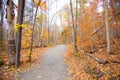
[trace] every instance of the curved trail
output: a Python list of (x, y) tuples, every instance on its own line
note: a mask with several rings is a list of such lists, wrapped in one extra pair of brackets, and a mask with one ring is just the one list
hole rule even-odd
[(36, 65), (34, 68), (29, 70), (29, 71), (22, 73), (20, 73), (18, 77), (17, 76), (18, 80), (67, 80), (68, 78), (68, 72), (67, 67), (65, 63), (64, 56), (64, 54), (66, 50), (66, 46), (64, 45), (59, 45), (55, 47), (50, 49), (45, 53), (43, 54), (41, 63)]

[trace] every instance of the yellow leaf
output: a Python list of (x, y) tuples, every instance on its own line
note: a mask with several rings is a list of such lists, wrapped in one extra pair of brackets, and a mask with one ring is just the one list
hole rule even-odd
[(71, 75), (75, 72), (72, 70), (70, 70), (69, 73)]
[(36, 0), (34, 2), (36, 6), (40, 6), (38, 5), (39, 1), (41, 2), (41, 0)]
[(16, 24), (14, 27), (15, 32), (17, 32), (19, 27), (19, 24)]
[(28, 25), (25, 24), (20, 25), (23, 27), (21, 28), (24, 28)]
[(42, 2), (41, 1), (40, 5), (42, 8), (47, 9), (46, 1)]

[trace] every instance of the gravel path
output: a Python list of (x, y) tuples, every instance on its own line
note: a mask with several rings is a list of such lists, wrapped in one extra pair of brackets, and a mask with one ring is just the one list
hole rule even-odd
[(44, 54), (43, 54), (41, 63), (36, 65), (35, 67), (27, 71), (28, 72), (20, 73), (19, 76), (17, 77), (18, 79), (19, 80), (68, 80), (68, 72), (67, 67), (64, 61), (65, 61), (64, 58), (64, 54), (66, 50), (66, 46), (64, 45), (59, 45), (55, 47), (50, 49)]

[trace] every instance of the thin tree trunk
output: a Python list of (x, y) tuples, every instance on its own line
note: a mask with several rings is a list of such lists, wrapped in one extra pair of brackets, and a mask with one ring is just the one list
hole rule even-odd
[(98, 58), (93, 55), (89, 53), (83, 52), (85, 51), (79, 51), (81, 52), (88, 56), (100, 64), (104, 64), (109, 63), (107, 60), (103, 60), (99, 58)]
[[(17, 34), (17, 38), (16, 41), (17, 39), (16, 44), (16, 67), (19, 67), (20, 63), (20, 56), (21, 44), (22, 30), (22, 26), (19, 26)], [(18, 13), (18, 23), (19, 25), (23, 24), (23, 18), (24, 12), (25, 0), (19, 0), (19, 4), (18, 2), (19, 6)]]
[[(92, 42), (93, 39), (91, 35), (90, 40), (90, 50), (93, 51), (93, 42), (92, 44), (93, 40)], [(90, 30), (92, 33), (92, 26), (94, 26), (93, 23), (93, 19), (91, 15), (91, 25), (90, 26), (91, 30)], [(92, 9), (91, 10), (92, 12)]]
[(38, 46), (41, 47), (42, 41), (42, 35), (43, 29), (41, 25), (41, 30), (39, 30), (40, 32), (39, 33), (39, 37)]
[(75, 52), (78, 52), (77, 43), (77, 32), (74, 21), (73, 11), (72, 4), (72, 0), (70, 0), (70, 4), (71, 12), (72, 23), (73, 31), (73, 36), (74, 40), (73, 38), (74, 48)]
[(40, 40), (41, 45), (44, 43), (42, 43), (43, 31), (43, 27), (41, 27), (41, 31)]
[[(38, 40), (38, 47), (40, 47), (42, 43), (41, 41), (42, 41), (41, 37), (42, 39), (41, 33), (42, 35), (42, 29), (43, 17), (41, 17), (40, 27), (41, 26), (40, 28), (39, 26), (39, 30), (38, 35), (39, 33)], [(42, 14), (42, 13), (41, 12), (41, 14)]]
[(77, 39), (77, 33), (78, 21), (78, 0), (76, 0), (76, 22), (75, 33), (76, 31), (75, 36), (76, 40), (75, 41), (75, 48), (76, 52), (78, 52)]
[[(82, 24), (82, 2), (83, 1), (79, 0), (80, 8), (80, 20)], [(82, 29), (81, 31), (82, 27), (81, 25), (79, 29), (80, 35), (80, 42), (82, 45), (82, 37), (83, 39), (82, 34)], [(83, 48), (80, 44), (80, 49), (84, 49)]]
[(105, 3), (106, 4), (105, 7), (105, 16), (106, 28), (106, 33), (107, 45), (107, 53), (110, 54), (110, 37), (109, 28), (108, 15), (108, 0), (106, 0)]
[(14, 4), (12, 0), (7, 0), (7, 12), (6, 16), (8, 25), (8, 32), (7, 30), (8, 34), (8, 54), (10, 61), (10, 66), (15, 64), (15, 44), (14, 31), (14, 15), (15, 17), (14, 10)]
[[(40, 47), (41, 43), (40, 41), (41, 29), (39, 25), (38, 30), (38, 47)], [(40, 24), (41, 24), (41, 23), (40, 22)]]
[(0, 39), (3, 39), (3, 25), (4, 17), (3, 19), (4, 14), (4, 10), (3, 5), (4, 5), (3, 0), (1, 0), (0, 3), (0, 15), (1, 13), (0, 17), (1, 16), (0, 29)]
[[(47, 40), (48, 38), (47, 43), (49, 46), (49, 38), (50, 34), (49, 36), (50, 31), (49, 26), (50, 28), (49, 19), (49, 8), (48, 11), (48, 35)], [(48, 7), (49, 5), (49, 0), (48, 1)]]
[(41, 0), (39, 0), (35, 13), (34, 20), (34, 22), (32, 30), (31, 42), (30, 47), (30, 52), (29, 57), (29, 61), (31, 61), (31, 56), (33, 47), (33, 43), (34, 31), (35, 26), (36, 22), (37, 12), (38, 12), (38, 8), (41, 2)]

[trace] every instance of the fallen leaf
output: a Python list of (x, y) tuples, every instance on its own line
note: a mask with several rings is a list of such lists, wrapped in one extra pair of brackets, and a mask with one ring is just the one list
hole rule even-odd
[(38, 79), (42, 77), (41, 76), (37, 76)]

